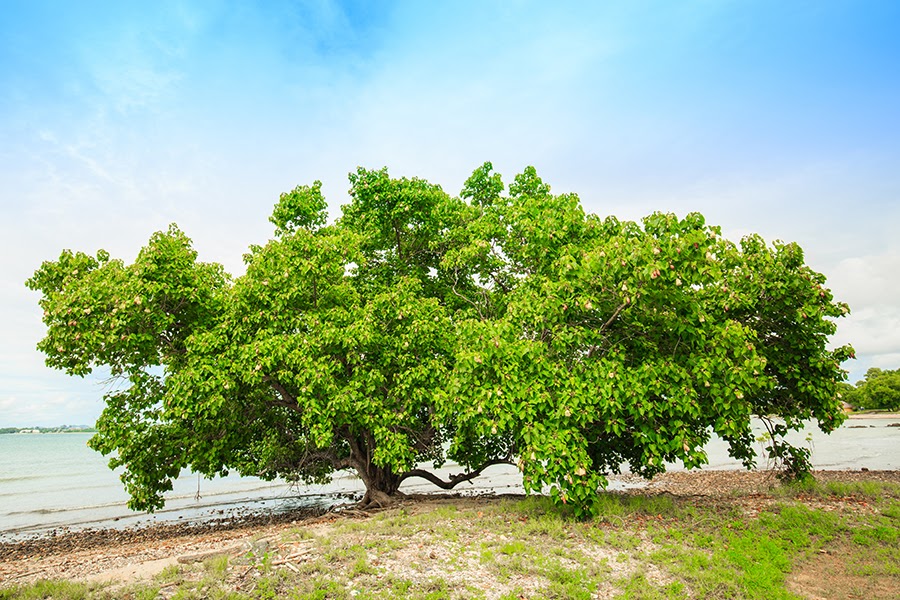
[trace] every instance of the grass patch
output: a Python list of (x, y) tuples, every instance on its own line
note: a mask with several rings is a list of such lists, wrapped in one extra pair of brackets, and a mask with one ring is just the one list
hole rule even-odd
[(849, 499), (875, 501), (880, 501), (889, 498), (900, 498), (900, 485), (894, 483), (877, 481), (816, 481), (813, 477), (800, 481), (792, 481), (773, 488), (772, 492), (776, 497), (798, 499)]
[(65, 581), (39, 581), (32, 584), (4, 589), (0, 589), (0, 599), (33, 600), (41, 600), (49, 598), (65, 600), (83, 600), (96, 597), (100, 586), (93, 586), (89, 584)]

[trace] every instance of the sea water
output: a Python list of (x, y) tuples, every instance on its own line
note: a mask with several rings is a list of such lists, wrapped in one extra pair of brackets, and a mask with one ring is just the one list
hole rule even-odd
[[(128, 497), (119, 478), (121, 470), (110, 471), (107, 459), (85, 445), (92, 434), (60, 433), (56, 434), (0, 434), (0, 541), (41, 534), (57, 528), (122, 527), (150, 523), (197, 521), (233, 516), (242, 512), (281, 511), (303, 506), (327, 506), (364, 491), (360, 480), (351, 473), (339, 472), (328, 485), (297, 487), (282, 481), (267, 482), (253, 477), (231, 476), (209, 480), (187, 472), (174, 482), (174, 489), (166, 495), (165, 508), (152, 514), (130, 511), (126, 505)], [(788, 437), (791, 444), (811, 448), (814, 467), (821, 469), (847, 469), (900, 470), (900, 427), (891, 427), (899, 418), (850, 419), (831, 435), (822, 434), (815, 425)], [(459, 486), (454, 491), (477, 493), (522, 493), (521, 476), (514, 466), (498, 465), (486, 470), (479, 478)], [(714, 437), (706, 447), (709, 459), (708, 469), (739, 469), (741, 464), (728, 456), (726, 443)], [(401, 489), (406, 492), (434, 492), (436, 487), (421, 479), (408, 479)], [(462, 469), (451, 463), (436, 472), (444, 478)], [(761, 437), (765, 429), (756, 422), (753, 432)], [(627, 487), (635, 484), (614, 482), (613, 487)], [(766, 467), (765, 458), (759, 458), (758, 467)], [(762, 455), (763, 442), (757, 444), (758, 454)]]
[[(236, 474), (208, 479), (186, 471), (174, 481), (173, 490), (165, 494), (165, 507), (153, 513), (135, 512), (127, 509), (128, 496), (119, 478), (123, 469), (109, 470), (107, 458), (87, 447), (90, 433), (48, 433), (44, 434), (0, 434), (0, 541), (8, 541), (47, 533), (55, 529), (118, 528), (151, 523), (198, 522), (269, 511), (284, 511), (302, 507), (326, 507), (363, 494), (364, 486), (358, 477), (346, 471), (338, 472), (328, 484), (300, 486), (280, 480), (268, 482), (255, 477), (241, 477)], [(488, 470), (480, 480), (467, 486), (471, 493), (523, 491), (515, 469), (496, 466)], [(433, 491), (435, 487), (423, 480), (411, 479), (404, 483), (402, 490), (407, 493)], [(450, 472), (459, 472), (460, 468), (451, 464), (436, 472), (445, 479)]]
[(130, 511), (126, 506), (128, 497), (119, 478), (122, 470), (112, 471), (107, 467), (108, 459), (86, 446), (90, 433), (59, 433), (55, 434), (0, 434), (0, 536), (32, 533), (63, 526), (108, 526), (114, 523), (124, 526), (144, 521), (161, 521), (210, 517), (227, 508), (275, 501), (290, 490), (286, 484), (265, 482), (255, 478), (242, 478), (235, 476), (199, 481), (196, 475), (185, 474), (176, 481), (172, 492), (166, 493), (166, 508), (155, 515)]
[[(785, 438), (793, 446), (810, 449), (813, 468), (824, 470), (857, 470), (863, 468), (871, 470), (900, 470), (900, 418), (893, 416), (862, 415), (848, 418), (841, 426), (830, 434), (825, 434), (812, 422), (800, 431), (791, 431)], [(704, 469), (727, 469), (742, 468), (741, 463), (729, 457), (727, 443), (715, 436), (705, 447), (709, 460)], [(764, 448), (767, 444), (765, 437), (766, 431), (760, 420), (753, 420), (752, 425), (753, 434), (757, 439), (754, 449), (757, 457), (757, 468), (765, 469), (768, 465)]]

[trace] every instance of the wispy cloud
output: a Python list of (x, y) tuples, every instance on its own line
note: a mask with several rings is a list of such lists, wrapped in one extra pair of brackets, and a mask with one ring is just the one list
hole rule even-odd
[(636, 219), (656, 209), (683, 213), (698, 209), (733, 238), (749, 232), (801, 242), (810, 265), (826, 274), (837, 297), (851, 304), (836, 340), (854, 343), (861, 359), (850, 366), (856, 374), (868, 365), (890, 366), (900, 355), (896, 283), (900, 205), (900, 78), (892, 61), (900, 49), (892, 24), (900, 17), (898, 3), (787, 5), (783, 3), (543, 3), (537, 2), (371, 3), (314, 1), (114, 4), (103, 7), (34, 2), (11, 5), (0, 26), (0, 299), (6, 319), (0, 326), (0, 419), (27, 422), (47, 407), (74, 415), (99, 409), (97, 388), (46, 370), (33, 347), (42, 332), (35, 296), (21, 285), (39, 264), (66, 247), (94, 251), (101, 246), (130, 261), (151, 233), (177, 221), (193, 238), (203, 260), (217, 260), (238, 273), (247, 244), (263, 242), (272, 230), (266, 219), (280, 191), (321, 178), (334, 213), (346, 199), (346, 174), (358, 165), (389, 168), (396, 174), (425, 176), (455, 194), (475, 166), (490, 159), (507, 180), (531, 163), (557, 191), (577, 191), (589, 211)]

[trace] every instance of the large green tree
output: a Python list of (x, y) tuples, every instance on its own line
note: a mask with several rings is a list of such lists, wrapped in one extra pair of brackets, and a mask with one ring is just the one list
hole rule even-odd
[[(555, 195), (530, 167), (507, 188), (488, 162), (474, 172), (457, 199), (422, 179), (391, 178), (386, 170), (360, 170), (350, 175), (350, 202), (329, 226), (319, 182), (282, 195), (273, 211), (274, 239), (246, 254), (246, 274), (232, 280), (219, 266), (199, 262), (188, 238), (174, 226), (153, 236), (133, 264), (69, 251), (38, 269), (27, 285), (41, 292), (47, 335), (40, 345), (50, 366), (81, 376), (103, 366), (121, 383), (110, 392), (91, 445), (122, 466), (133, 509), (157, 509), (172, 481), (185, 467), (210, 476), (230, 470), (265, 477), (320, 482), (339, 469), (354, 469), (367, 488), (362, 504), (389, 504), (406, 478), (419, 476), (448, 489), (498, 463), (518, 463), (529, 491), (545, 490), (580, 513), (589, 512), (608, 475), (624, 466), (649, 477), (674, 460), (693, 468), (706, 462), (702, 447), (713, 431), (729, 441), (733, 455), (753, 465), (750, 417), (762, 417), (772, 433), (771, 453), (797, 473), (808, 469), (808, 456), (783, 442), (784, 433), (812, 417), (828, 432), (842, 421), (835, 388), (845, 377), (840, 365), (852, 349), (828, 350), (826, 344), (846, 306), (833, 301), (822, 276), (807, 267), (796, 244), (769, 245), (755, 235), (733, 245), (699, 215), (653, 214), (639, 224), (585, 214), (575, 194)], [(443, 481), (422, 464), (441, 465), (448, 457), (464, 471)]]

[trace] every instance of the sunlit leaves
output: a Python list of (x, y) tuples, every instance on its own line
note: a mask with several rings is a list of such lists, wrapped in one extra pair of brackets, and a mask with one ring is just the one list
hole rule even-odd
[(269, 220), (279, 229), (276, 231), (283, 233), (292, 233), (298, 229), (313, 230), (324, 225), (327, 219), (327, 204), (321, 192), (321, 181), (315, 181), (312, 186), (298, 186), (290, 192), (282, 193)]
[[(510, 273), (511, 289), (490, 288), (491, 294), (503, 294), (505, 311), (489, 322), (463, 323), (457, 329), (461, 342), (449, 395), (463, 404), (445, 417), (456, 422), (459, 448), (471, 438), (505, 435), (517, 452), (526, 487), (537, 492), (548, 485), (554, 498), (589, 512), (595, 488), (623, 466), (650, 477), (675, 460), (693, 468), (706, 462), (702, 448), (713, 430), (730, 442), (732, 454), (752, 465), (750, 416), (776, 414), (788, 417), (790, 426), (814, 416), (826, 431), (842, 418), (834, 402), (834, 385), (844, 377), (839, 367), (843, 350), (830, 353), (823, 344), (834, 325), (826, 319), (842, 312), (821, 285), (823, 278), (803, 265), (801, 251), (794, 245), (768, 246), (754, 235), (738, 247), (725, 240), (696, 213), (682, 219), (658, 212), (638, 224), (582, 215), (575, 198), (554, 195), (530, 170), (511, 186), (510, 198), (492, 197), (481, 217), (502, 223), (491, 241), (509, 261), (495, 270)], [(485, 187), (485, 173), (477, 171), (470, 195)], [(788, 361), (817, 368), (782, 370)]]
[(639, 223), (586, 215), (576, 194), (555, 195), (530, 166), (508, 187), (486, 162), (468, 179), (458, 199), (423, 179), (392, 178), (386, 169), (352, 172), (349, 204), (329, 227), (319, 181), (283, 194), (273, 210), (274, 238), (245, 254), (246, 274), (232, 281), (219, 266), (200, 263), (187, 237), (175, 227), (153, 235), (133, 264), (67, 251), (41, 266), (27, 285), (41, 292), (47, 335), (40, 345), (50, 365), (81, 376), (102, 365), (118, 378), (91, 444), (126, 469), (123, 478), (135, 508), (156, 508), (182, 467), (211, 476), (231, 470), (268, 478), (323, 482), (335, 469), (354, 468), (377, 503), (396, 491), (406, 472), (425, 461), (438, 465), (451, 458), (472, 471), (501, 460), (519, 465), (527, 491), (547, 492), (582, 516), (590, 513), (607, 476), (623, 468), (650, 477), (675, 461), (694, 468), (706, 462), (702, 448), (714, 431), (730, 443), (732, 455), (752, 465), (751, 416), (782, 418), (774, 428), (772, 449), (802, 471), (807, 457), (780, 439), (811, 417), (827, 432), (843, 419), (835, 391), (851, 348), (827, 349), (828, 338), (847, 307), (834, 301), (821, 276), (805, 265), (800, 247), (749, 236), (736, 246), (698, 215), (651, 214)]

